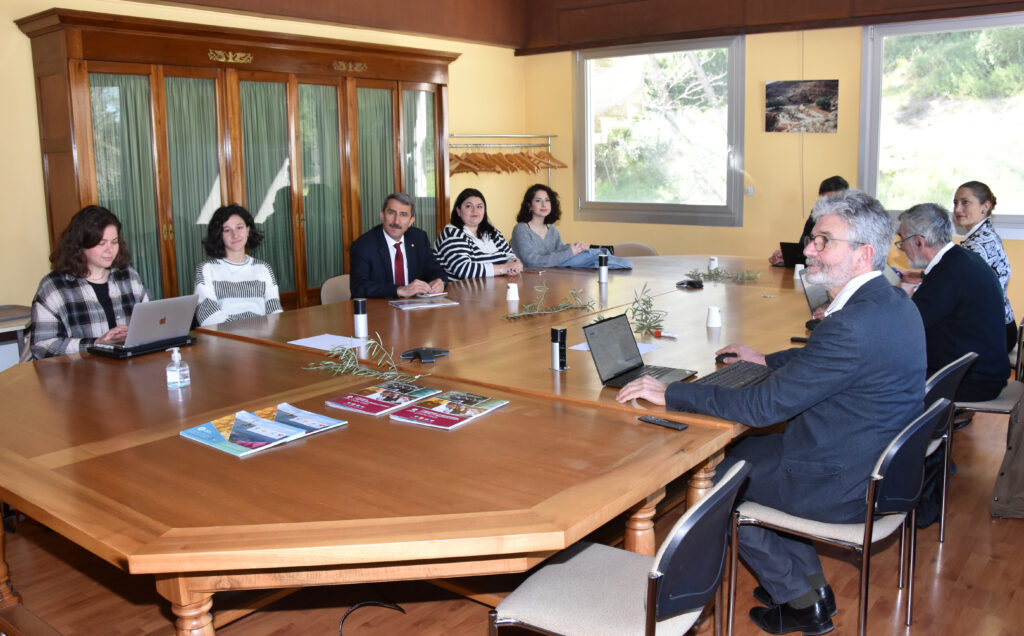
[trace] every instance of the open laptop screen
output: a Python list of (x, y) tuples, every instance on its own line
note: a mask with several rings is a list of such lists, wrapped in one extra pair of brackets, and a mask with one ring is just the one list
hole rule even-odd
[(643, 365), (643, 361), (629, 322), (625, 315), (619, 315), (583, 327), (586, 338), (601, 381), (604, 382), (620, 374)]

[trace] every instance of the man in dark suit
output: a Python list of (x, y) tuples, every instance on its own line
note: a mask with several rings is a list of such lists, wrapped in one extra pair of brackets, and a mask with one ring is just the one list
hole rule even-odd
[(412, 226), (414, 219), (414, 200), (406, 193), (391, 193), (385, 201), (381, 213), (381, 224), (368, 231), (352, 243), (350, 250), (351, 263), (350, 284), (352, 297), (410, 297), (420, 294), (442, 292), (447, 281), (445, 273), (436, 261), (430, 247), (430, 241), (425, 232)]
[(956, 401), (985, 401), (995, 398), (1006, 385), (1010, 368), (1006, 354), (1004, 301), (1001, 286), (993, 271), (980, 256), (952, 242), (952, 222), (948, 211), (938, 204), (927, 203), (914, 206), (901, 214), (898, 245), (907, 255), (912, 267), (924, 269), (925, 276), (913, 295), (913, 301), (920, 312), (926, 330), (928, 374), (932, 373), (968, 352), (977, 352), (978, 358), (968, 370), (956, 395)]
[[(734, 445), (719, 470), (739, 458), (754, 464), (743, 499), (828, 523), (863, 522), (867, 482), (875, 461), (892, 439), (923, 410), (925, 372), (925, 338), (919, 314), (902, 289), (891, 286), (881, 274), (893, 236), (893, 222), (877, 200), (857, 190), (848, 190), (817, 202), (813, 210), (814, 230), (806, 249), (808, 282), (825, 285), (834, 299), (805, 346), (763, 355), (743, 345), (729, 345), (718, 353), (735, 353), (739, 359), (767, 365), (773, 371), (763, 383), (736, 389), (679, 382), (666, 386), (647, 376), (626, 385), (616, 398), (621, 402), (640, 397), (675, 410), (712, 414), (757, 428), (789, 420), (783, 433), (746, 437)], [(765, 606), (752, 609), (749, 616), (762, 629), (775, 634), (796, 631), (818, 634), (832, 630), (835, 601), (812, 543), (756, 526), (742, 526), (739, 535), (740, 554), (762, 585), (753, 593)]]

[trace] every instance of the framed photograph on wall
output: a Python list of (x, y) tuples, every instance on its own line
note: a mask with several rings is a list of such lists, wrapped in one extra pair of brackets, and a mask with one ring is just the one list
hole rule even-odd
[(765, 132), (836, 133), (838, 128), (838, 80), (803, 80), (801, 81), (770, 81), (765, 83)]

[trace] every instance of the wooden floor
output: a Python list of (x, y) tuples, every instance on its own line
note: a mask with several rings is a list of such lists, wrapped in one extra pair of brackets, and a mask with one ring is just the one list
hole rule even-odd
[[(988, 636), (1020, 634), (1024, 615), (1024, 519), (993, 519), (988, 512), (990, 492), (1005, 446), (1006, 418), (979, 414), (972, 425), (957, 433), (954, 454), (958, 470), (952, 479), (951, 508), (945, 544), (938, 544), (938, 524), (919, 532), (914, 625), (910, 631), (902, 625), (903, 594), (896, 589), (897, 544), (887, 543), (873, 553), (868, 634), (984, 634)], [(172, 635), (168, 605), (155, 593), (152, 577), (131, 577), (34, 523), (22, 523), (17, 534), (8, 536), (8, 558), (14, 584), (28, 608), (68, 636), (102, 634), (106, 636)], [(399, 634), (487, 634), (487, 607), (423, 583), (410, 583), (318, 588), (300, 591), (260, 612), (217, 630), (223, 636), (337, 635), (339, 620), (348, 608), (363, 601), (397, 602), (407, 613), (371, 606), (360, 607), (345, 620), (344, 634), (375, 636)], [(853, 557), (839, 550), (822, 554), (826, 575), (836, 592), (839, 612), (835, 620), (837, 634), (856, 633), (857, 571)], [(736, 634), (761, 634), (745, 616), (754, 602), (749, 593), (756, 583), (744, 569), (738, 582)], [(670, 513), (658, 522), (662, 534), (677, 516)], [(225, 601), (216, 596), (215, 607)]]

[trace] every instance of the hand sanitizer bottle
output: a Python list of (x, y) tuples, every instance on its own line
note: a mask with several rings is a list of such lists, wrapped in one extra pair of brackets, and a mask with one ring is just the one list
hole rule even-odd
[(172, 360), (166, 367), (166, 374), (167, 386), (170, 388), (181, 388), (190, 385), (190, 372), (188, 364), (183, 362), (178, 346), (167, 350), (172, 352)]

